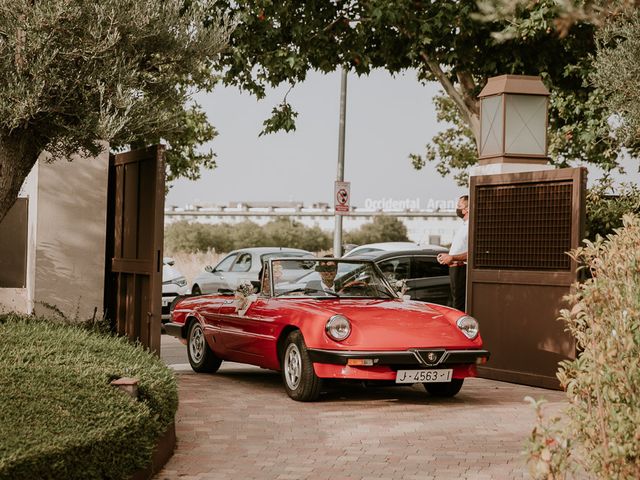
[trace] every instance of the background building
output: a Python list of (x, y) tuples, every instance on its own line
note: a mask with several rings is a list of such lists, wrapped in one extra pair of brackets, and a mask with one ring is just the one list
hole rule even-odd
[[(333, 209), (327, 203), (315, 203), (307, 207), (300, 202), (230, 202), (226, 205), (187, 205), (183, 208), (171, 206), (165, 209), (165, 225), (182, 220), (212, 224), (226, 223), (231, 224), (239, 223), (247, 220), (263, 225), (276, 218), (286, 217), (310, 227), (317, 226), (326, 231), (332, 231), (335, 225)], [(406, 226), (409, 240), (422, 244), (450, 245), (458, 223), (458, 219), (454, 210), (386, 209), (369, 209), (358, 207), (352, 207), (352, 211), (344, 215), (343, 226), (345, 231), (354, 230), (371, 221), (377, 216), (389, 216), (397, 218)]]

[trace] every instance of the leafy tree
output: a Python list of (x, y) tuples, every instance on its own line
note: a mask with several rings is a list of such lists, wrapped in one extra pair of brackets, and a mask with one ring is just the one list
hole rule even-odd
[(365, 224), (357, 230), (347, 232), (344, 237), (346, 243), (352, 243), (360, 245), (371, 243), (398, 241), (409, 241), (406, 227), (398, 218), (387, 216), (375, 216), (373, 222)]
[(205, 252), (213, 249), (217, 252), (226, 252), (232, 250), (234, 246), (232, 234), (232, 227), (227, 224), (212, 225), (195, 222), (182, 221), (170, 224), (165, 227), (164, 242), (166, 252), (182, 252), (193, 253), (202, 251)]
[[(288, 0), (222, 0), (217, 4), (238, 18), (239, 24), (231, 37), (231, 48), (224, 53), (217, 64), (224, 73), (222, 80), (229, 85), (236, 85), (262, 98), (266, 87), (303, 81), (310, 70), (329, 72), (342, 66), (362, 76), (375, 68), (383, 68), (392, 73), (411, 68), (417, 69), (419, 81), (439, 81), (446, 95), (437, 101), (439, 119), (451, 122), (447, 131), (434, 137), (425, 157), (412, 155), (413, 164), (419, 169), (427, 160), (437, 161), (439, 173), (461, 172), (476, 159), (474, 146), (479, 135), (479, 105), (477, 97), (488, 77), (506, 73), (541, 75), (552, 93), (550, 113), (550, 152), (555, 162), (561, 165), (575, 159), (591, 161), (609, 168), (615, 167), (618, 150), (608, 135), (608, 127), (597, 92), (586, 80), (595, 48), (594, 27), (585, 21), (575, 24), (563, 36), (552, 29), (557, 9), (555, 0), (530, 1), (514, 10), (515, 18), (482, 19), (476, 0), (437, 2), (425, 0), (336, 0), (331, 2)], [(293, 128), (293, 109), (285, 98), (265, 123), (265, 132)], [(494, 33), (509, 29), (510, 35), (498, 39)]]
[[(583, 136), (593, 130), (596, 113), (600, 115), (599, 134), (610, 146), (604, 167), (612, 168), (615, 164), (614, 154), (619, 152), (620, 147), (624, 147), (634, 155), (640, 154), (640, 102), (634, 92), (640, 87), (638, 62), (640, 58), (640, 3), (636, 0), (554, 0), (552, 4), (545, 5), (545, 22), (538, 21), (536, 28), (554, 28), (561, 38), (568, 36), (573, 28), (585, 23), (595, 26), (596, 52), (588, 60), (593, 60), (585, 72), (585, 81), (594, 86), (593, 93), (585, 104), (583, 110), (575, 112), (583, 115), (587, 126), (578, 132)], [(503, 39), (521, 35), (537, 23), (524, 21), (519, 17), (518, 12), (532, 7), (532, 0), (487, 0), (481, 4), (485, 19), (506, 21), (508, 26), (494, 35)], [(574, 131), (567, 131), (571, 140)], [(542, 6), (546, 2), (534, 2)]]
[(593, 242), (598, 235), (605, 238), (623, 225), (623, 218), (625, 214), (640, 214), (640, 188), (635, 185), (623, 185), (615, 189), (610, 178), (606, 178), (589, 189), (586, 196), (586, 219), (585, 238)]
[(250, 221), (246, 221), (236, 224), (205, 224), (194, 222), (181, 221), (168, 225), (165, 229), (165, 247), (168, 252), (184, 252), (191, 253), (208, 251), (213, 249), (217, 252), (227, 252), (235, 249), (252, 247), (269, 246), (278, 246), (304, 249), (314, 252), (329, 249), (332, 241), (330, 234), (323, 231), (317, 226), (307, 227), (301, 223), (285, 218), (280, 218), (271, 221), (262, 226)]
[(178, 178), (186, 178), (192, 180), (200, 179), (201, 168), (212, 169), (216, 167), (215, 154), (212, 149), (202, 150), (199, 146), (212, 140), (218, 135), (217, 130), (208, 121), (206, 114), (196, 102), (184, 107), (176, 105), (177, 111), (170, 121), (162, 130), (151, 134), (130, 139), (125, 135), (120, 135), (111, 142), (112, 148), (121, 149), (125, 147), (137, 148), (162, 142), (168, 146), (165, 154), (166, 162), (166, 181), (170, 182)]
[(638, 8), (628, 10), (625, 14), (621, 14), (611, 18), (599, 32), (598, 37), (598, 49), (594, 72), (591, 77), (596, 85), (604, 92), (605, 96), (604, 102), (609, 111), (616, 116), (618, 125), (615, 131), (616, 137), (621, 144), (633, 150), (638, 153), (640, 141), (640, 99), (637, 92), (640, 91), (640, 12)]
[[(105, 0), (98, 2), (87, 0), (50, 0), (44, 1), (6, 0), (0, 3), (0, 160), (0, 219), (13, 203), (24, 180), (39, 156), (46, 149), (54, 159), (67, 157), (73, 153), (97, 154), (101, 149), (96, 140), (107, 140), (118, 146), (130, 143), (145, 143), (165, 137), (174, 148), (173, 160), (179, 154), (197, 162), (210, 163), (210, 157), (197, 155), (192, 147), (194, 142), (211, 138), (214, 132), (203, 120), (202, 113), (196, 105), (185, 106), (190, 92), (195, 88), (210, 88), (213, 83), (211, 71), (214, 59), (226, 44), (231, 27), (230, 22), (218, 13), (212, 0), (175, 0), (153, 1)], [(171, 175), (194, 175), (194, 169), (177, 162), (170, 167)]]
[[(275, 246), (271, 244), (271, 238), (266, 233), (266, 229), (254, 222), (247, 220), (237, 224), (232, 225), (233, 248), (259, 247), (262, 246)], [(275, 245), (278, 246), (289, 246), (287, 245)]]
[(308, 227), (301, 223), (287, 218), (280, 218), (271, 221), (265, 225), (264, 231), (272, 246), (286, 246), (292, 248), (299, 248), (315, 252), (330, 248), (332, 243), (332, 239), (330, 234), (322, 230), (318, 226)]

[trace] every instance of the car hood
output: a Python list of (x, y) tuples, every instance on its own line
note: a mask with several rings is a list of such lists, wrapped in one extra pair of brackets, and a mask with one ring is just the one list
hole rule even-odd
[(328, 348), (370, 350), (382, 350), (420, 348), (479, 348), (483, 345), (479, 335), (475, 340), (470, 340), (456, 327), (455, 322), (463, 313), (446, 307), (434, 306), (423, 302), (399, 300), (341, 300), (294, 300), (290, 308), (303, 311), (308, 317), (313, 317), (323, 324), (333, 315), (340, 314), (345, 316), (350, 320), (352, 327), (352, 334), (343, 342), (332, 342), (325, 334), (319, 344), (307, 346), (318, 348)]

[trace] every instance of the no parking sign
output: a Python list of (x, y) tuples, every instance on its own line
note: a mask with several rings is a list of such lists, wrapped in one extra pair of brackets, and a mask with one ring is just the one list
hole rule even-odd
[(350, 211), (350, 182), (346, 182), (336, 181), (335, 184), (334, 207), (336, 213), (344, 213)]

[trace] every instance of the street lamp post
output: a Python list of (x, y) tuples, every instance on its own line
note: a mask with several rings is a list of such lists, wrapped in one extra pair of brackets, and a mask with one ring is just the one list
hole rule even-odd
[[(346, 110), (347, 80), (347, 70), (343, 68), (341, 76), (340, 112), (339, 127), (338, 162), (336, 181), (340, 182), (344, 181), (344, 164), (345, 142)], [(342, 253), (342, 214), (337, 211), (334, 206), (335, 225), (334, 234), (333, 253), (334, 257), (340, 257)]]
[(479, 95), (480, 103), (480, 141), (478, 147), (478, 165), (472, 168), (470, 176), (490, 174), (511, 173), (523, 171), (544, 170), (554, 168), (548, 163), (547, 148), (547, 117), (549, 92), (538, 76), (504, 75), (496, 77), (491, 77)]

